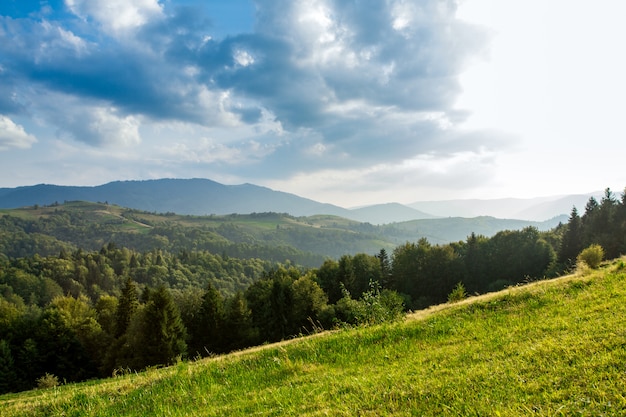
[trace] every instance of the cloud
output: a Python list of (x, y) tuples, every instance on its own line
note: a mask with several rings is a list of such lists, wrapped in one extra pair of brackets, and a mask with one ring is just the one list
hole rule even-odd
[(65, 3), (71, 12), (83, 19), (88, 20), (92, 19), (100, 25), (106, 32), (115, 36), (119, 36), (142, 26), (154, 19), (158, 19), (162, 17), (163, 11), (162, 7), (157, 0), (135, 0), (131, 1), (123, 0), (65, 0)]
[(74, 140), (94, 146), (127, 147), (139, 144), (142, 141), (139, 133), (140, 122), (138, 118), (134, 116), (120, 116), (115, 108), (107, 107), (94, 106), (85, 108), (74, 108), (69, 111), (61, 111), (56, 114), (60, 129), (61, 135), (70, 135)]
[[(360, 172), (374, 166), (393, 166), (424, 155), (439, 155), (462, 164), (452, 156), (498, 145), (494, 132), (466, 132), (457, 128), (467, 115), (454, 109), (460, 90), (458, 78), (469, 59), (484, 47), (485, 33), (456, 18), (456, 1), (437, 0), (411, 1), (397, 0), (255, 0), (256, 21), (253, 32), (216, 37), (216, 19), (202, 3), (152, 0), (124, 1), (65, 0), (69, 17), (52, 14), (16, 19), (0, 15), (0, 78), (12, 81), (0, 86), (0, 113), (29, 117), (54, 128), (61, 140), (73, 140), (97, 148), (123, 147), (149, 149), (144, 156), (176, 166), (191, 163), (247, 180), (276, 180), (310, 172), (343, 168)], [(170, 129), (148, 136), (165, 124), (189, 133), (184, 137)]]
[(23, 149), (30, 148), (37, 140), (34, 136), (25, 132), (23, 126), (15, 123), (9, 118), (3, 115), (0, 115), (0, 151), (6, 150), (10, 148), (19, 148)]

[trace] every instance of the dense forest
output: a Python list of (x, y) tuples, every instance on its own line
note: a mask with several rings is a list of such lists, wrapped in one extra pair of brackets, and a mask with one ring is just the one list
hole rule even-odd
[[(124, 224), (132, 230), (125, 234), (114, 228), (98, 248), (92, 248), (94, 228), (109, 227), (86, 222), (77, 230), (80, 218), (94, 213), (59, 213), (35, 220), (4, 215), (0, 219), (0, 393), (34, 388), (42, 378), (53, 376), (64, 382), (85, 380), (148, 367), (170, 364), (181, 359), (202, 357), (344, 325), (380, 322), (400, 317), (404, 311), (443, 302), (459, 287), (471, 294), (497, 290), (523, 282), (555, 276), (574, 267), (578, 253), (592, 244), (600, 245), (609, 259), (626, 252), (626, 194), (619, 199), (608, 189), (600, 202), (590, 198), (581, 216), (574, 207), (567, 223), (545, 232), (529, 226), (521, 230), (499, 232), (490, 238), (472, 233), (466, 240), (439, 245), (424, 239), (369, 253), (346, 254), (336, 258), (318, 258), (317, 267), (309, 266), (316, 255), (257, 240), (246, 242), (245, 234), (239, 237), (241, 248), (223, 237), (229, 232), (232, 238), (246, 230), (226, 224), (218, 235), (210, 228), (178, 228), (174, 225), (148, 225), (144, 216), (129, 225), (133, 212), (126, 213)], [(145, 241), (160, 238), (162, 246), (148, 246)], [(112, 215), (111, 223), (123, 221)], [(172, 247), (172, 241), (187, 243)]]

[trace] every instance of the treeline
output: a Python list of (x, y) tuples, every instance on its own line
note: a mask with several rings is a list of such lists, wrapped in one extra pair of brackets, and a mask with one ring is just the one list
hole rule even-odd
[(58, 255), (0, 259), (0, 393), (35, 387), (39, 378), (52, 373), (63, 381), (77, 381), (150, 366), (169, 364), (181, 358), (194, 358), (287, 338), (340, 325), (378, 322), (398, 317), (403, 310), (421, 308), (444, 301), (461, 284), (469, 294), (496, 290), (522, 282), (554, 276), (574, 266), (577, 253), (591, 244), (600, 244), (609, 258), (626, 252), (626, 196), (618, 199), (607, 189), (601, 202), (590, 199), (581, 217), (574, 207), (568, 223), (545, 233), (531, 227), (518, 231), (503, 231), (490, 238), (472, 234), (466, 240), (444, 245), (432, 245), (425, 239), (400, 245), (389, 253), (383, 249), (374, 255), (361, 253), (327, 260), (314, 269), (256, 259), (242, 259), (200, 251), (181, 251), (175, 254), (157, 250), (139, 252), (109, 243), (99, 251), (61, 250)]

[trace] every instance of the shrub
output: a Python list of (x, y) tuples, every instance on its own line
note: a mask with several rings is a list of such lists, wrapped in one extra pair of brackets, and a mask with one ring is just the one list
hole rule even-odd
[(356, 325), (370, 325), (396, 321), (403, 317), (404, 307), (403, 299), (397, 292), (389, 290), (381, 290), (380, 285), (377, 281), (370, 281), (368, 291), (364, 292), (359, 300), (352, 299), (349, 292), (342, 286), (342, 291), (344, 295), (336, 304), (335, 309), (337, 315), (337, 319), (340, 323), (344, 323)]
[(599, 244), (593, 244), (581, 251), (577, 258), (577, 261), (581, 261), (588, 265), (591, 269), (597, 269), (604, 257), (604, 250)]
[(37, 387), (40, 389), (51, 388), (56, 387), (60, 384), (59, 383), (58, 377), (52, 374), (46, 373), (45, 375), (37, 379)]
[(451, 303), (460, 301), (466, 298), (467, 298), (467, 293), (465, 288), (462, 282), (459, 282), (456, 286), (448, 296), (448, 302), (452, 302)]

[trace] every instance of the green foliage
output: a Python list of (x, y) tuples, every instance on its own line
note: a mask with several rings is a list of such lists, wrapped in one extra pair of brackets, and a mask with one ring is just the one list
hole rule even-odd
[(465, 287), (462, 282), (459, 282), (448, 296), (448, 302), (451, 303), (457, 302), (467, 298), (467, 293)]
[(226, 313), (223, 296), (209, 283), (203, 296), (202, 301), (196, 316), (189, 327), (191, 339), (190, 344), (190, 354), (203, 356), (207, 353), (216, 353), (223, 352), (225, 345), (224, 340), (229, 330), (225, 325)]
[(568, 278), (515, 288), (462, 305), (447, 306), (441, 311), (425, 313), (404, 322), (340, 331), (220, 358), (179, 364), (173, 367), (123, 375), (103, 383), (69, 384), (52, 391), (39, 391), (2, 397), (3, 417), (53, 415), (116, 416), (172, 415), (236, 416), (247, 415), (351, 416), (355, 415), (432, 416), (492, 415), (497, 416), (543, 415), (623, 416), (626, 403), (623, 393), (626, 337), (620, 321), (614, 319), (626, 315), (626, 275), (608, 269), (586, 278)]
[(604, 258), (604, 250), (601, 246), (597, 244), (593, 244), (581, 251), (576, 260), (583, 262), (588, 266), (593, 269), (597, 269)]
[(140, 331), (139, 344), (133, 347), (138, 351), (140, 359), (140, 368), (155, 365), (169, 365), (174, 363), (186, 354), (186, 331), (177, 307), (168, 291), (164, 286), (160, 286), (155, 291), (151, 292), (143, 313)]
[(404, 305), (402, 297), (394, 291), (388, 290), (381, 290), (380, 284), (376, 281), (370, 281), (369, 286), (369, 290), (363, 293), (359, 300), (352, 299), (350, 292), (346, 289), (343, 290), (344, 296), (340, 299), (335, 308), (338, 322), (353, 325), (372, 325), (395, 321), (401, 318), (404, 313)]
[(58, 379), (55, 375), (47, 373), (45, 375), (37, 379), (37, 388), (41, 389), (52, 388), (59, 386), (59, 381)]
[(131, 278), (127, 277), (124, 287), (122, 288), (121, 295), (117, 304), (115, 319), (115, 337), (118, 338), (125, 334), (132, 317), (137, 309), (139, 303), (138, 299), (137, 290), (135, 284)]

